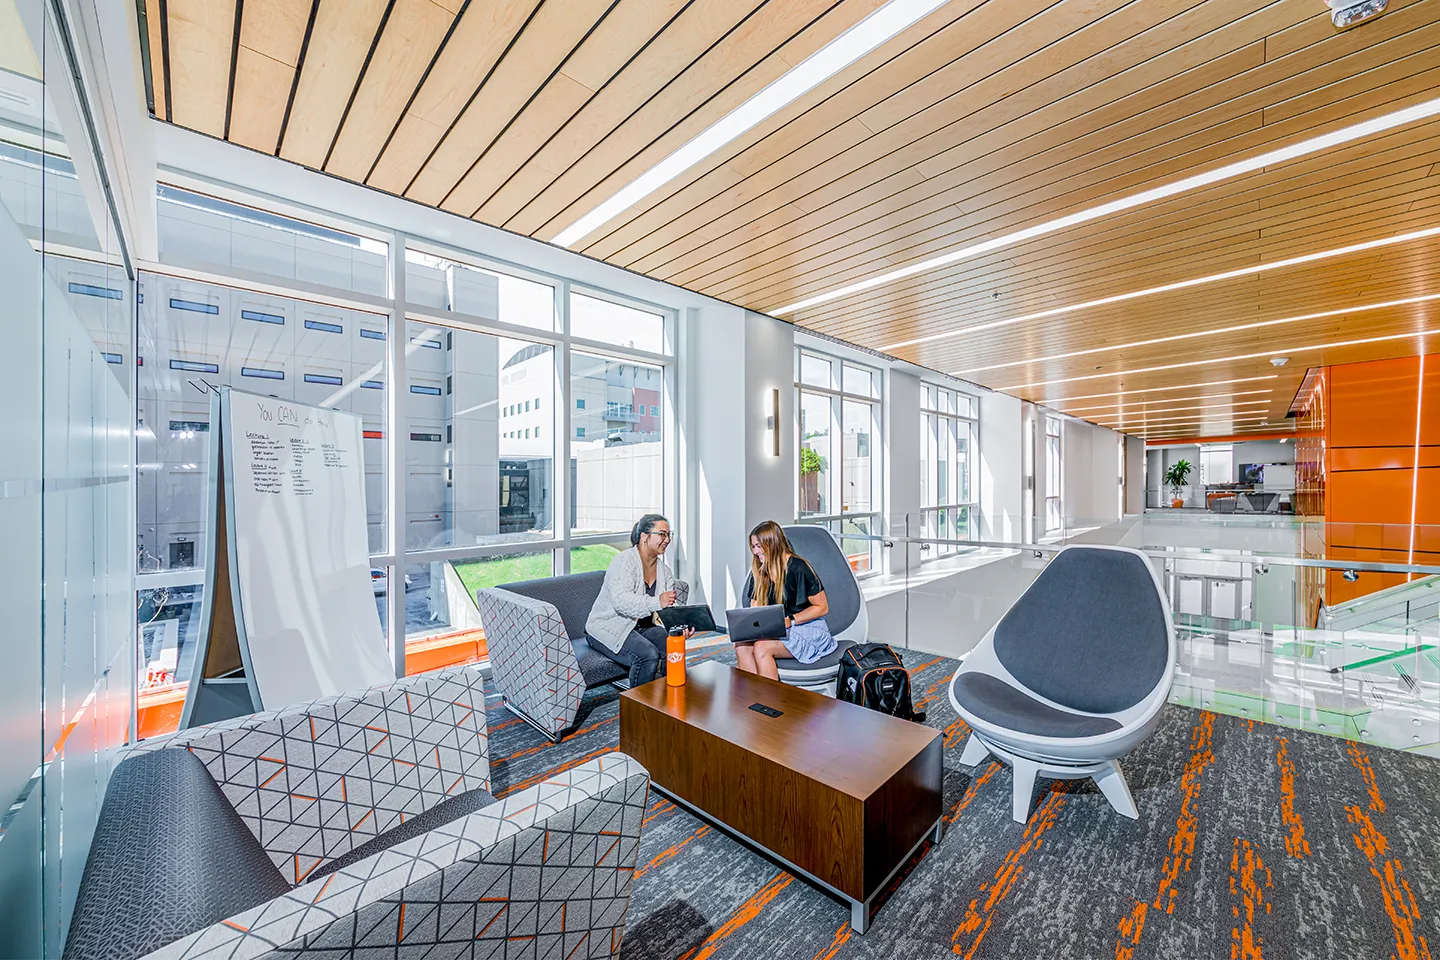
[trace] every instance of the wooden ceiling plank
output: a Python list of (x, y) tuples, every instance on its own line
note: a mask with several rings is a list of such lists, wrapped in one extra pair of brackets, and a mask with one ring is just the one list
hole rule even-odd
[[(1028, 217), (1003, 217), (991, 224), (982, 235), (1013, 229), (1015, 224), (1039, 222), (1119, 196), (1124, 196), (1173, 179), (1177, 174), (1166, 175), (1167, 166), (1185, 171), (1201, 169), (1237, 156), (1251, 155), (1266, 148), (1348, 124), (1368, 116), (1378, 115), (1433, 96), (1436, 83), (1440, 81), (1440, 71), (1427, 71), (1421, 75), (1351, 97), (1343, 103), (1317, 111), (1317, 116), (1298, 118), (1225, 141), (1178, 158), (1107, 177), (1111, 171), (1096, 170), (1079, 178), (1095, 185), (1076, 191), (1071, 183), (1055, 183), (1028, 193)], [(769, 298), (748, 300), (747, 305), (763, 310), (781, 305), (791, 297), (808, 296), (876, 272), (859, 270), (847, 277), (809, 275), (801, 282), (777, 289)], [(936, 251), (962, 246), (972, 238), (958, 235), (948, 241), (913, 251), (911, 259), (920, 259)], [(923, 278), (909, 282), (926, 282)]]
[[(667, 79), (680, 71), (720, 35), (706, 32), (715, 29), (714, 14), (732, 11), (735, 16), (744, 8), (698, 3), (691, 0), (629, 0), (616, 9), (563, 67), (560, 76), (595, 94), (578, 109), (562, 115), (527, 110), (527, 116), (510, 130), (470, 176), (491, 185), (475, 213), (477, 219), (500, 226), (538, 192), (662, 88)], [(709, 14), (710, 23), (701, 27)]]
[(166, 78), (164, 23), (161, 13), (160, 0), (145, 0), (146, 26), (146, 36), (148, 47), (151, 84), (151, 97), (153, 104), (154, 116), (166, 121), (170, 120)]
[(310, 0), (247, 0), (244, 6), (236, 68), (229, 140), (269, 154), (275, 153), (311, 7)]
[(478, 93), (481, 85), (544, 0), (501, 3), (469, 3), (448, 42), (387, 143), (381, 145), (381, 153), (366, 181), (369, 185), (401, 195), (465, 107)]
[(433, 0), (397, 0), (334, 147), (326, 167), (327, 172), (357, 182), (364, 181), (385, 141), (413, 96), (455, 21), (455, 14)]
[(172, 117), (176, 124), (216, 137), (223, 137), (229, 92), (229, 82), (235, 24), (235, 6), (233, 0), (167, 0), (171, 79)]
[[(1255, 42), (1252, 31), (1245, 31), (1241, 23), (1223, 28), (1220, 41), (1208, 35), (1193, 39), (1183, 32), (1171, 34), (1175, 49), (1144, 59), (1134, 68), (1090, 88), (1078, 89), (1070, 83), (1070, 66), (1042, 82), (1033, 82), (1021, 93), (976, 110), (966, 100), (943, 103), (890, 128), (837, 162), (805, 168), (804, 157), (786, 157), (766, 172), (772, 184), (788, 187), (774, 199), (817, 194), (803, 201), (819, 209), (833, 200), (815, 192), (826, 189), (826, 180), (838, 181), (858, 174), (867, 183), (901, 170), (915, 168), (934, 153), (974, 140), (993, 149), (996, 138), (1027, 123), (1035, 132), (1057, 123), (1055, 112), (1064, 111), (1072, 118), (1086, 115), (1087, 132), (1105, 123), (1087, 115), (1097, 111), (1112, 115), (1118, 110), (1140, 113), (1134, 100), (1149, 93), (1158, 108), (1175, 100), (1175, 94), (1157, 96), (1148, 89), (1186, 69), (1213, 69), (1208, 65), (1214, 45), (1242, 48)], [(738, 207), (736, 215), (717, 223), (686, 216), (668, 225), (695, 246), (693, 237), (717, 238), (748, 219)], [(673, 258), (674, 254), (649, 263), (630, 255), (620, 261), (634, 268), (651, 269)], [(1260, 51), (1255, 49), (1245, 65), (1252, 66), (1260, 63)], [(646, 248), (654, 250), (665, 236), (647, 239)], [(1212, 78), (1201, 77), (1190, 80), (1208, 86)], [(1045, 111), (1037, 124), (1036, 111)]]
[[(832, 16), (822, 16), (833, 4), (828, 0), (770, 0), (738, 23), (600, 142), (595, 144), (505, 223), (506, 228), (535, 236), (555, 217), (594, 194), (595, 199), (569, 219), (577, 219), (789, 69), (782, 59), (773, 54), (807, 27), (832, 38), (861, 17), (854, 15), (873, 6), (868, 2), (849, 11), (841, 4)], [(545, 235), (560, 232), (558, 226)]]
[(322, 0), (316, 14), (314, 26), (279, 154), (283, 158), (318, 170), (322, 166), (387, 6), (387, 0)]
[(513, 119), (593, 28), (606, 16), (614, 0), (566, 0), (559, 2), (545, 2), (483, 84), (478, 96), (464, 109), (404, 193), (409, 199), (438, 207), (474, 162)]
[[(953, 16), (928, 35), (912, 28), (840, 73), (843, 87), (810, 106), (804, 99), (783, 112), (783, 123), (773, 130), (756, 128), (702, 164), (663, 187), (636, 206), (644, 211), (633, 218), (617, 217), (591, 237), (585, 248), (588, 255), (610, 259), (620, 250), (682, 214), (691, 215), (691, 211), (722, 194), (726, 186), (716, 186), (718, 180), (744, 179), (761, 172), (778, 158), (786, 158), (805, 147), (821, 151), (825, 160), (834, 155), (826, 148), (836, 131), (850, 126), (864, 133), (855, 144), (874, 134), (857, 119), (858, 113), (939, 68), (1041, 10), (1054, 0), (1032, 0), (1004, 5), (952, 2), (940, 9)], [(907, 46), (913, 33), (921, 37)]]
[[(1078, 103), (1079, 114), (1064, 125), (1056, 124), (1042, 138), (1055, 146), (1075, 137), (1056, 136), (1086, 123), (1088, 127), (1073, 147), (1074, 153), (1088, 153), (1082, 138), (1124, 137), (1127, 130), (1141, 132), (1164, 127), (1167, 114), (1170, 122), (1188, 128), (1206, 120), (1205, 108), (1213, 111), (1239, 95), (1249, 95), (1257, 105), (1266, 102), (1255, 97), (1255, 89), (1265, 85), (1256, 82), (1261, 75), (1247, 72), (1218, 85), (1208, 84), (1184, 97), (1183, 84), (1205, 79), (1183, 75), (1137, 93), (1111, 99), (1110, 104)], [(947, 174), (928, 167), (926, 172), (934, 181), (945, 175), (950, 186), (964, 181), (967, 171), (979, 163), (982, 170), (1013, 164), (1025, 157), (1024, 148), (1006, 149), (1003, 155), (993, 149), (996, 133), (984, 132), (962, 153), (951, 155)], [(807, 179), (812, 195), (801, 202), (832, 210), (847, 210), (845, 194), (856, 187), (854, 177), (838, 183), (838, 187), (815, 187), (824, 178), (812, 172)], [(1337, 48), (1332, 46), (1323, 51), (1307, 51), (1304, 58), (1265, 68), (1267, 77), (1303, 65), (1310, 68), (1333, 61)], [(926, 163), (924, 151), (912, 152), (908, 148), (897, 157), (889, 155), (882, 164), (870, 164), (866, 171), (871, 179), (880, 176), (896, 162), (901, 169)], [(1003, 133), (1002, 117), (976, 115), (978, 129)], [(1131, 104), (1162, 92), (1164, 96), (1153, 101), (1159, 108), (1156, 112), (1127, 110)], [(685, 223), (687, 246), (696, 247), (694, 238), (707, 236), (704, 227), (695, 223)], [(626, 264), (633, 268), (661, 270), (659, 263), (631, 261)], [(1129, 112), (1125, 125), (1107, 134), (1106, 125)], [(1154, 70), (1164, 57), (1146, 64), (1137, 78), (1142, 82), (1151, 78), (1142, 71)], [(744, 248), (735, 253), (754, 262), (756, 250)], [(1064, 98), (1064, 104), (1084, 100), (1086, 91)], [(726, 235), (738, 224), (734, 220), (722, 224)], [(1110, 82), (1104, 85), (1111, 94), (1121, 93)], [(951, 139), (968, 136), (969, 132), (949, 133)], [(683, 276), (672, 270), (664, 274), (679, 279)], [(1040, 108), (1048, 116), (1054, 113), (1053, 108)], [(1195, 102), (1202, 96), (1211, 102)], [(1084, 107), (1093, 108), (1087, 115)]]

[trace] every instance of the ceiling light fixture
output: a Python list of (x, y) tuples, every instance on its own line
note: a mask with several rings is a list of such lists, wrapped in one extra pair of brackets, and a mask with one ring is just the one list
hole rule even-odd
[[(1266, 407), (1273, 401), (1267, 400), (1245, 401), (1232, 404), (1222, 404), (1203, 406), (1190, 406), (1164, 409), (1134, 413), (1118, 413), (1098, 414), (1086, 418), (1096, 420), (1111, 420), (1122, 423), (1129, 422), (1143, 422), (1153, 416), (1165, 417), (1173, 415), (1177, 416), (1185, 414), (1189, 411), (1218, 410), (1233, 410), (1240, 412), (1237, 408), (1244, 407)], [(1222, 416), (1222, 414), (1199, 414), (1205, 416)], [(1253, 413), (1258, 411), (1250, 410), (1244, 412)]]
[[(999, 391), (1009, 393), (1019, 390), (1065, 383), (1131, 375), (1269, 357), (1271, 351), (1262, 352), (1119, 371), (994, 388)], [(1314, 344), (1287, 348), (1290, 353), (1329, 349), (1406, 339), (1421, 339), (1432, 336), (1440, 335), (1440, 330), (1427, 330), (1328, 343)]]
[(1038, 400), (1034, 401), (1043, 405), (1063, 404), (1080, 400), (1114, 397), (1136, 396), (1149, 393), (1157, 393), (1183, 389), (1202, 388), (1240, 383), (1246, 383), (1278, 379), (1278, 375), (1265, 375), (1261, 376), (1157, 387), (1125, 389), (1099, 394)]
[[(1150, 408), (1149, 403), (1161, 404), (1184, 403), (1191, 401), (1218, 400), (1230, 400), (1236, 397), (1273, 394), (1272, 390), (1239, 391), (1227, 394), (1214, 394), (1158, 399), (1154, 401), (1123, 402), (1112, 404), (1085, 406), (1064, 411), (1076, 415), (1082, 415), (1088, 411), (1105, 410), (1133, 410), (1142, 411)], [(1049, 405), (1056, 403), (1064, 404), (1071, 401), (1052, 401)], [(1163, 407), (1156, 409), (1168, 409)]]
[(947, 0), (890, 0), (696, 136), (556, 236), (553, 242), (566, 248), (574, 245), (630, 207), (862, 57), (944, 4)]
[(1229, 164), (1100, 205), (997, 237), (811, 297), (771, 311), (775, 315), (783, 315), (824, 303), (976, 256), (1141, 206), (1271, 166), (1309, 155), (1440, 114), (1440, 97)]
[[(1119, 344), (1114, 344), (1043, 357), (1014, 361), (957, 371), (954, 375), (967, 377), (980, 372), (1010, 367), (1049, 362), (1110, 351), (1140, 347), (1293, 323), (1433, 301), (1440, 300), (1440, 293), (1369, 304), (1358, 305), (1283, 318), (1186, 333)], [(1288, 357), (1272, 357), (1270, 363), (1276, 367), (1283, 367), (1288, 361)]]
[(1252, 411), (1236, 416), (1221, 414), (1205, 414), (1189, 416), (1167, 416), (1145, 421), (1135, 421), (1127, 425), (1120, 421), (1103, 418), (1093, 421), (1098, 424), (1118, 429), (1125, 426), (1145, 428), (1146, 427), (1201, 422), (1228, 422), (1232, 423), (1258, 421), (1267, 419), (1269, 414), (1259, 411)]

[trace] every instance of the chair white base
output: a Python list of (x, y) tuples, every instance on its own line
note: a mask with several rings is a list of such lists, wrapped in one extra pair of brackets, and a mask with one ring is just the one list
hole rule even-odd
[(1012, 818), (1021, 825), (1027, 822), (1036, 778), (1041, 775), (1053, 779), (1079, 779), (1092, 778), (1111, 805), (1121, 815), (1138, 820), (1138, 811), (1117, 759), (1079, 764), (1069, 764), (1053, 760), (1032, 758), (1018, 754), (985, 740), (973, 731), (962, 753), (961, 762), (973, 767), (992, 754), (1011, 766), (1014, 778), (1012, 797)]

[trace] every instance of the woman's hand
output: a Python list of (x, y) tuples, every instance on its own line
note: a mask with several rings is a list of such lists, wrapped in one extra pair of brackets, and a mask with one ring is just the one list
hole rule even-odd
[(787, 615), (784, 619), (784, 625), (786, 630), (789, 631), (793, 624), (792, 618)]
[(662, 607), (671, 607), (675, 605), (676, 601), (676, 592), (674, 589), (661, 593), (658, 598), (660, 600)]

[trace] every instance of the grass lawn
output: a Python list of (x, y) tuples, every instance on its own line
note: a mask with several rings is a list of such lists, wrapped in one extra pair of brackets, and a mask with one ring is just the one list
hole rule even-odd
[[(454, 561), (454, 568), (469, 592), (502, 584), (547, 577), (553, 574), (550, 552), (540, 552), (510, 556)], [(618, 547), (606, 544), (577, 547), (571, 551), (571, 570), (575, 573), (607, 569), (612, 558), (621, 551)]]

